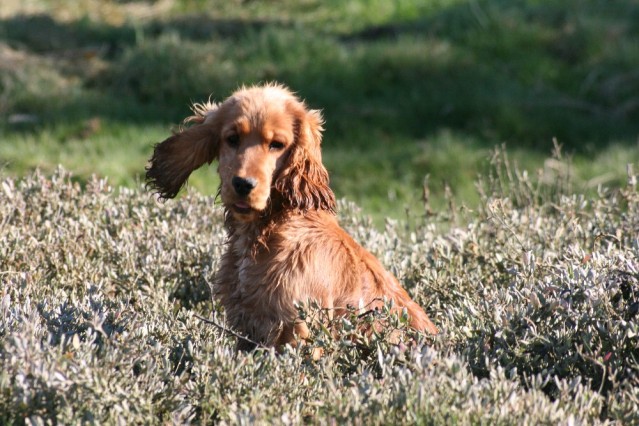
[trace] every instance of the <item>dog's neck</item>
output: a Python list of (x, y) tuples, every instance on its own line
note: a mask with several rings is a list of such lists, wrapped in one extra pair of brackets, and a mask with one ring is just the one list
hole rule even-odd
[(229, 243), (234, 246), (239, 245), (244, 247), (239, 251), (254, 258), (260, 250), (268, 249), (267, 241), (276, 224), (282, 219), (282, 215), (291, 213), (279, 210), (275, 215), (273, 212), (259, 216), (256, 220), (246, 222), (237, 220), (229, 209), (225, 206), (225, 227), (227, 231)]
[[(318, 209), (305, 210), (294, 207), (290, 207), (280, 194), (276, 192), (272, 192), (266, 208), (261, 213), (255, 220), (246, 222), (236, 219), (229, 207), (224, 206), (225, 218), (224, 222), (230, 242), (242, 238), (247, 246), (251, 247), (250, 251), (254, 256), (261, 248), (268, 249), (267, 241), (270, 234), (278, 223), (282, 223), (288, 217), (298, 215), (304, 216), (310, 212)], [(335, 214), (334, 210), (329, 210), (330, 214)]]

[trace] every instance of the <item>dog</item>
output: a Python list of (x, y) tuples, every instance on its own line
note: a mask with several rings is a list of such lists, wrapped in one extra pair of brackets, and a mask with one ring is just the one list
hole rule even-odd
[(214, 294), (225, 308), (228, 326), (248, 339), (238, 341), (238, 349), (251, 349), (256, 344), (279, 347), (288, 344), (293, 345), (309, 337), (308, 325), (299, 318), (298, 304), (314, 302), (334, 315), (343, 315), (351, 309), (378, 309), (392, 299), (394, 312), (406, 311), (412, 329), (434, 335), (439, 331), (421, 307), (414, 302), (392, 274), (385, 270), (379, 261), (350, 237), (337, 223), (335, 195), (329, 186), (329, 175), (322, 163), (320, 147), (324, 122), (320, 111), (311, 109), (285, 86), (273, 83), (239, 89), (219, 105), (210, 101), (192, 105), (193, 115), (185, 119), (184, 127), (156, 146), (146, 170), (147, 184), (158, 193), (160, 199), (175, 198), (193, 171), (217, 159), (221, 182), (218, 193), (225, 210), (225, 225), (229, 240), (214, 281)]

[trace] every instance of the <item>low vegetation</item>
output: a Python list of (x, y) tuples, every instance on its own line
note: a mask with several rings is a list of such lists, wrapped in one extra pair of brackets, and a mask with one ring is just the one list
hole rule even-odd
[[(155, 1), (113, 0), (3, 0), (0, 6), (0, 166), (5, 174), (22, 177), (38, 167), (50, 174), (61, 163), (83, 182), (94, 172), (118, 184), (137, 186), (152, 145), (162, 140), (189, 112), (188, 103), (212, 97), (222, 100), (240, 85), (275, 79), (291, 87), (326, 116), (325, 158), (336, 192), (356, 202), (381, 225), (384, 217), (404, 218), (405, 207), (417, 208), (425, 174), (430, 176), (433, 205), (444, 206), (447, 189), (473, 209), (478, 201), (472, 182), (485, 170), (484, 160), (494, 146), (507, 143), (511, 156), (530, 169), (539, 167), (553, 147), (553, 137), (574, 157), (574, 185), (594, 192), (598, 184), (622, 185), (627, 161), (638, 163), (639, 107), (639, 5), (633, 1), (436, 0), (266, 1), (159, 0)], [(213, 194), (217, 186), (213, 169), (196, 173), (192, 185), (204, 194)]]
[[(63, 168), (46, 177), (38, 172), (21, 179), (5, 178), (0, 186), (0, 423), (235, 423), (290, 424), (302, 423), (411, 424), (634, 424), (639, 422), (639, 239), (639, 200), (636, 177), (629, 169), (627, 183), (619, 190), (602, 189), (588, 197), (572, 191), (569, 172), (557, 177), (556, 170), (569, 170), (570, 164), (557, 153), (538, 174), (518, 169), (501, 150), (494, 152), (491, 171), (477, 184), (481, 206), (473, 212), (449, 202), (449, 208), (433, 213), (428, 205), (413, 214), (410, 226), (389, 220), (381, 232), (352, 203), (340, 203), (341, 223), (396, 274), (443, 331), (437, 338), (416, 336), (393, 345), (386, 334), (395, 328), (407, 331), (402, 319), (379, 314), (389, 325), (382, 335), (358, 336), (355, 327), (368, 317), (342, 319), (336, 337), (311, 320), (323, 314), (311, 306), (302, 311), (313, 325), (313, 343), (298, 349), (236, 353), (233, 337), (201, 318), (223, 322), (224, 311), (210, 298), (210, 285), (225, 241), (221, 213), (212, 198), (192, 192), (178, 200), (160, 204), (143, 189), (113, 189), (105, 179), (91, 178), (83, 188)], [(314, 362), (312, 352), (321, 347), (324, 356)]]
[[(0, 5), (0, 424), (200, 424), (219, 423), (298, 424), (639, 424), (639, 199), (635, 172), (639, 163), (639, 6), (638, 2), (501, 0), (214, 1), (210, 0), (1, 0)], [(187, 113), (190, 101), (225, 97), (240, 85), (275, 80), (290, 86), (327, 117), (323, 156), (339, 198), (341, 224), (393, 272), (443, 331), (435, 338), (413, 334), (402, 317), (353, 315), (334, 324), (341, 333), (331, 334), (317, 320), (326, 314), (315, 306), (299, 307), (311, 325), (312, 342), (297, 349), (236, 353), (232, 335), (205, 320), (224, 323), (224, 312), (211, 297), (210, 285), (225, 241), (221, 211), (212, 198), (218, 185), (214, 166), (194, 173), (190, 190), (177, 200), (158, 204), (139, 182), (152, 149)], [(389, 324), (380, 335), (359, 336), (357, 324), (374, 319)], [(401, 344), (388, 336), (405, 335)]]

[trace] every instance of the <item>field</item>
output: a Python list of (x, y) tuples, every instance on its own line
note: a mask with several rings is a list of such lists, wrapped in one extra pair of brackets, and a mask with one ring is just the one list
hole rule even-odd
[[(38, 173), (17, 181), (4, 180), (0, 192), (0, 275), (0, 424), (80, 423), (133, 424), (140, 423), (337, 424), (637, 424), (639, 420), (639, 239), (639, 197), (634, 174), (623, 188), (589, 197), (571, 193), (568, 179), (549, 186), (515, 170), (502, 155), (482, 185), (480, 208), (473, 212), (455, 207), (417, 220), (410, 228), (389, 220), (381, 232), (353, 204), (341, 203), (341, 223), (398, 276), (443, 332), (436, 338), (416, 336), (416, 343), (391, 344), (387, 334), (396, 328), (406, 330), (401, 318), (380, 315), (389, 324), (382, 335), (362, 336), (350, 330), (370, 318), (348, 317), (340, 323), (343, 333), (335, 337), (312, 320), (323, 313), (312, 306), (303, 311), (312, 327), (313, 343), (296, 350), (236, 353), (234, 338), (200, 318), (223, 322), (223, 312), (210, 299), (210, 284), (225, 242), (221, 212), (210, 197), (193, 194), (159, 205), (143, 191), (126, 189), (116, 192), (103, 179), (88, 180), (84, 189), (62, 168), (48, 178)], [(314, 348), (322, 348), (325, 356), (314, 362), (311, 355)]]
[[(0, 4), (0, 424), (236, 424), (639, 424), (639, 198), (636, 173), (639, 168), (639, 1), (444, 0), (268, 1), (157, 0), (145, 2), (121, 0), (3, 0)], [(401, 318), (379, 314), (389, 325), (381, 335), (358, 336), (357, 323), (371, 319), (353, 315), (338, 324), (344, 332), (336, 337), (312, 320), (324, 314), (315, 306), (300, 308), (312, 326), (313, 343), (279, 354), (265, 348), (249, 354), (234, 351), (234, 338), (203, 318), (223, 322), (224, 312), (210, 296), (210, 286), (225, 242), (221, 210), (212, 199), (218, 184), (214, 166), (194, 173), (190, 188), (175, 200), (159, 204), (142, 186), (143, 169), (153, 147), (189, 113), (189, 102), (228, 96), (238, 85), (275, 80), (289, 85), (326, 117), (324, 158), (340, 203), (340, 223), (391, 270), (443, 331), (435, 338), (411, 334)], [(403, 344), (392, 344), (388, 335), (397, 328), (407, 334)], [(324, 351), (319, 361), (310, 356), (317, 347)]]
[[(337, 195), (356, 202), (380, 224), (384, 217), (405, 218), (405, 208), (419, 208), (424, 177), (428, 174), (433, 205), (444, 206), (447, 191), (472, 208), (478, 200), (473, 181), (486, 170), (491, 149), (506, 143), (510, 156), (530, 171), (538, 168), (553, 149), (553, 137), (574, 160), (574, 181), (583, 191), (595, 191), (598, 185), (618, 186), (625, 181), (625, 164), (638, 161), (639, 105), (639, 5), (638, 1), (464, 1), (460, 0), (252, 1), (158, 0), (154, 1), (38, 0), (3, 0), (0, 6), (0, 165), (8, 176), (23, 176), (37, 167), (49, 174), (61, 163), (83, 182), (94, 172), (116, 185), (136, 186), (153, 144), (163, 139), (189, 112), (189, 102), (224, 98), (242, 84), (276, 80), (289, 85), (314, 108), (323, 109), (326, 120), (324, 155)], [(196, 173), (191, 184), (202, 193), (213, 194), (217, 186), (214, 167)]]

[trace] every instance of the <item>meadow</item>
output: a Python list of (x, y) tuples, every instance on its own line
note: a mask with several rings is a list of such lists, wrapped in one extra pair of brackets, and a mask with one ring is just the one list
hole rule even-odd
[[(211, 0), (3, 0), (0, 4), (0, 424), (214, 424), (639, 424), (639, 196), (637, 189), (639, 113), (639, 3), (586, 0), (281, 1)], [(237, 354), (233, 337), (203, 319), (223, 322), (224, 312), (212, 298), (210, 286), (225, 242), (221, 208), (213, 200), (218, 184), (214, 166), (195, 172), (190, 187), (176, 200), (160, 204), (143, 186), (144, 167), (153, 147), (189, 114), (189, 102), (224, 98), (240, 85), (275, 80), (289, 85), (314, 108), (322, 109), (326, 120), (324, 159), (340, 202), (339, 222), (392, 271), (443, 332), (437, 338), (413, 334), (402, 319), (381, 312), (376, 319), (389, 325), (378, 335), (358, 335), (357, 325), (372, 318), (350, 315), (338, 324), (343, 333), (334, 336), (316, 321), (324, 312), (313, 305), (299, 308), (311, 325), (312, 341), (302, 348)], [(389, 334), (399, 328), (406, 336), (402, 344), (392, 344)], [(324, 355), (317, 361), (310, 355), (320, 347)]]
[[(5, 175), (22, 176), (37, 168), (50, 173), (61, 163), (83, 181), (95, 173), (118, 185), (135, 186), (140, 180), (152, 145), (164, 139), (189, 113), (189, 103), (209, 98), (222, 100), (240, 85), (275, 80), (290, 86), (314, 108), (323, 110), (326, 120), (324, 155), (336, 193), (361, 205), (380, 224), (384, 217), (405, 218), (405, 210), (420, 207), (423, 180), (428, 175), (433, 204), (443, 206), (446, 192), (472, 207), (478, 200), (473, 181), (487, 169), (491, 149), (505, 143), (511, 156), (524, 168), (537, 169), (551, 153), (554, 138), (573, 159), (576, 186), (593, 192), (599, 184), (618, 186), (625, 180), (625, 164), (639, 161), (636, 138), (639, 133), (639, 8), (637, 1), (464, 1), (460, 0), (250, 1), (158, 0), (154, 1), (36, 0), (4, 0), (0, 6), (0, 163)], [(196, 173), (191, 184), (202, 193), (213, 194), (217, 187), (214, 166)]]

